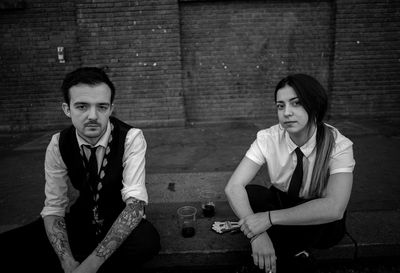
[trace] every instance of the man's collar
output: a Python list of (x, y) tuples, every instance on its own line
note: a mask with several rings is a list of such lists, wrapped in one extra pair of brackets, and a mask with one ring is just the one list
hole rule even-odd
[(82, 138), (77, 132), (77, 130), (75, 130), (76, 132), (76, 136), (79, 147), (80, 147), (83, 145), (88, 145), (94, 147), (101, 146), (105, 148), (106, 148), (108, 144), (108, 140), (110, 136), (111, 132), (111, 126), (110, 121), (108, 121), (107, 128), (105, 132), (95, 145), (92, 145)]

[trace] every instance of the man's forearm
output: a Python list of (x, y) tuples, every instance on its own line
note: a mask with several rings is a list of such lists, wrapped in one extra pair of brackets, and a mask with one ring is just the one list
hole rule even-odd
[(103, 261), (110, 257), (113, 252), (119, 247), (140, 222), (143, 216), (144, 212), (144, 202), (140, 200), (134, 198), (130, 198), (127, 202), (125, 209), (123, 210), (115, 221), (105, 237), (95, 250), (93, 254), (98, 257), (103, 259)]
[(70, 247), (67, 234), (66, 225), (64, 217), (57, 216), (53, 215), (50, 215), (43, 218), (46, 231), (49, 240), (52, 246), (60, 260), (62, 264), (67, 262), (70, 260), (74, 260)]

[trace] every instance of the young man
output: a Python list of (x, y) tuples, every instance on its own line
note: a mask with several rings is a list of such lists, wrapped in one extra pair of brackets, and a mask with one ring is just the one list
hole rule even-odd
[(114, 85), (101, 69), (92, 67), (84, 67), (67, 74), (62, 85), (64, 101), (62, 108), (66, 116), (71, 119), (72, 125), (53, 136), (47, 148), (45, 160), (46, 198), (44, 207), (41, 213), (42, 218), (24, 227), (2, 234), (0, 242), (11, 250), (5, 255), (13, 261), (18, 250), (21, 263), (13, 264), (14, 268), (20, 266), (41, 272), (56, 272), (61, 269), (65, 272), (108, 272), (122, 270), (135, 271), (141, 264), (157, 254), (160, 248), (158, 232), (145, 218), (144, 208), (148, 201), (145, 183), (145, 162), (146, 142), (141, 130), (134, 128), (111, 116), (115, 91)]

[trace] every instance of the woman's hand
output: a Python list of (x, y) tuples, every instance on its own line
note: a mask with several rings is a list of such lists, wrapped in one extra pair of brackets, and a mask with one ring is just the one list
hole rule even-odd
[(266, 273), (276, 273), (276, 260), (275, 251), (271, 240), (266, 232), (264, 232), (251, 241), (252, 251), (252, 255), (254, 263), (257, 267), (258, 266), (262, 271), (264, 268)]
[(271, 227), (271, 223), (269, 221), (268, 212), (259, 212), (261, 213), (257, 213), (249, 215), (240, 220), (238, 223), (240, 226), (242, 232), (249, 238), (251, 238), (258, 234), (259, 234), (267, 230)]

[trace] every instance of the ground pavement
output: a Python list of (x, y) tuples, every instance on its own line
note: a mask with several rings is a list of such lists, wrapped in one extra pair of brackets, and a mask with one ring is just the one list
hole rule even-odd
[[(227, 204), (223, 189), (233, 171), (254, 139), (257, 131), (266, 125), (255, 123), (231, 123), (227, 124), (200, 125), (183, 128), (169, 128), (143, 129), (148, 144), (147, 159), (147, 177), (146, 181), (151, 205), (146, 209), (148, 219), (156, 225), (161, 235), (162, 250), (160, 254), (145, 266), (149, 269), (191, 265), (207, 265), (222, 266), (241, 261), (242, 254), (248, 249), (248, 241), (240, 234), (217, 234), (211, 231), (211, 224), (216, 221), (236, 218)], [(354, 142), (354, 151), (356, 162), (353, 191), (348, 210), (348, 229), (358, 244), (356, 249), (353, 242), (348, 236), (337, 246), (329, 250), (314, 253), (320, 260), (350, 259), (356, 254), (362, 258), (391, 257), (400, 257), (400, 159), (398, 155), (400, 148), (400, 123), (391, 123), (341, 120), (329, 122)], [(21, 134), (0, 134), (1, 145), (0, 170), (0, 233), (24, 224), (38, 217), (44, 198), (43, 188), (44, 184), (43, 161), (46, 147), (53, 131)], [(181, 238), (176, 223), (176, 209), (183, 205), (194, 205), (200, 212), (199, 193), (202, 189), (213, 189), (218, 193), (216, 203), (216, 215), (212, 218), (204, 218), (199, 211), (196, 234), (193, 238)], [(263, 169), (252, 183), (265, 184), (266, 174)]]

